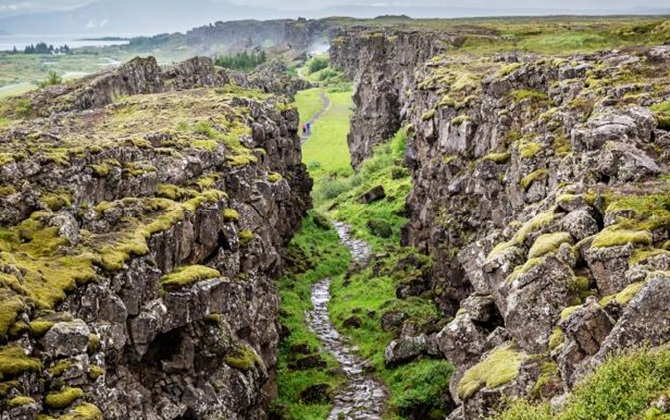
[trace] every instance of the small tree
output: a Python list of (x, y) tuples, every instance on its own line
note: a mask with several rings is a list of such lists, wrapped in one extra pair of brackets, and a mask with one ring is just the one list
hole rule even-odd
[(43, 88), (48, 86), (57, 85), (62, 83), (62, 78), (56, 71), (52, 70), (50, 70), (47, 76), (46, 80), (43, 80), (45, 81), (39, 83), (39, 86)]

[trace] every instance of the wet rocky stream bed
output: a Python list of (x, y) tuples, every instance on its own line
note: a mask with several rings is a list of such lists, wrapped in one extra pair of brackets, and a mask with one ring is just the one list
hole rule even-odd
[[(365, 361), (358, 356), (348, 342), (347, 338), (340, 335), (330, 321), (328, 305), (331, 298), (330, 291), (331, 278), (326, 278), (312, 285), (311, 298), (314, 309), (307, 314), (308, 326), (317, 336), (322, 343), (325, 350), (333, 354), (339, 363), (347, 379), (347, 383), (344, 387), (337, 391), (334, 397), (334, 406), (328, 418), (334, 420), (381, 419), (387, 397), (387, 393), (383, 385), (365, 372)], [(366, 242), (353, 238), (350, 233), (350, 227), (345, 224), (336, 222), (335, 227), (341, 240), (349, 249), (355, 262), (361, 263), (368, 259), (372, 249)]]

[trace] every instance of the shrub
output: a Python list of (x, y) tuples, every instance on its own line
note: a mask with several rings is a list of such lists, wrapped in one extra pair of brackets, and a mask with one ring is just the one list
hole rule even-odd
[(314, 73), (327, 68), (330, 64), (330, 59), (327, 57), (313, 57), (308, 63), (308, 69), (310, 73)]

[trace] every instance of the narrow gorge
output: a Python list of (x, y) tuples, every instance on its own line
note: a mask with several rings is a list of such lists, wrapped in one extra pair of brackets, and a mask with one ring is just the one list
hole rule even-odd
[[(228, 48), (281, 51), (273, 60), (247, 73), (221, 68), (203, 56), (165, 67), (152, 58), (138, 58), (110, 70), (0, 101), (0, 420), (158, 419), (532, 419), (665, 418), (670, 415), (670, 106), (670, 26), (666, 19), (571, 19), (463, 21), (421, 21), (389, 16), (367, 21), (340, 19), (216, 23), (185, 34), (191, 47), (225, 42)], [(323, 42), (330, 45), (328, 57), (308, 53)]]

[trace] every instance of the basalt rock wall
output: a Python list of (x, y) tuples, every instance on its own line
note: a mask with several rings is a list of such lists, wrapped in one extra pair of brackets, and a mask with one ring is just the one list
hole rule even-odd
[(284, 98), (240, 87), (205, 60), (194, 60), (161, 72), (153, 60), (136, 60), (120, 69), (4, 103), (0, 143), (0, 419), (33, 419), (39, 414), (63, 418), (142, 419), (264, 419), (270, 399), (276, 392), (275, 371), (279, 333), (278, 312), (279, 299), (274, 281), (282, 273), (284, 249), (310, 205), (311, 181), (301, 161), (297, 111)]
[[(665, 247), (670, 231), (667, 211), (668, 117), (663, 110), (670, 98), (664, 68), (670, 60), (670, 50), (666, 46), (561, 57), (507, 54), (462, 54), (457, 51), (458, 42), (445, 43), (438, 32), (432, 36), (408, 32), (404, 34), (354, 34), (333, 40), (333, 62), (356, 80), (356, 109), (349, 139), (354, 167), (370, 154), (371, 146), (404, 125), (410, 134), (404, 162), (412, 172), (413, 188), (407, 200), (410, 221), (403, 231), (403, 241), (433, 256), (436, 261), (429, 287), (436, 304), (452, 321), (438, 334), (426, 338), (429, 348), (436, 346), (457, 367), (451, 383), (451, 397), (461, 405), (451, 418), (481, 418), (501, 404), (501, 395), (539, 395), (559, 402), (577, 381), (600, 364), (611, 353), (644, 345), (659, 346), (670, 340), (669, 311), (660, 302), (670, 288)], [(514, 373), (502, 379), (494, 375), (499, 370)]]

